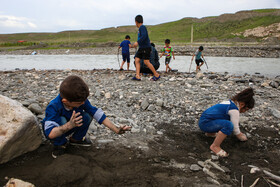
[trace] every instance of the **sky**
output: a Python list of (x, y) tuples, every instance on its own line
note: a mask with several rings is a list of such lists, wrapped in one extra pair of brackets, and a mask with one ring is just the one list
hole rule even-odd
[(225, 13), (234, 13), (242, 10), (246, 10), (270, 8), (280, 8), (280, 0), (0, 0), (0, 34), (35, 32), (57, 32), (69, 30), (98, 30), (104, 28), (131, 25), (135, 25), (134, 19), (136, 15), (141, 14), (144, 18), (144, 24), (149, 25), (154, 25), (178, 20), (187, 17), (193, 17), (200, 18), (210, 16), (218, 16)]

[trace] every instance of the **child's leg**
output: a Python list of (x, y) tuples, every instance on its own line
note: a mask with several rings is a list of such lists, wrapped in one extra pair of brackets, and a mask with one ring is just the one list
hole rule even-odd
[(231, 134), (233, 130), (233, 124), (231, 121), (227, 120), (220, 120), (220, 119), (208, 121), (204, 122), (202, 118), (202, 121), (200, 118), (199, 125), (200, 129), (205, 132), (208, 133), (213, 133), (218, 132), (216, 137), (213, 143), (210, 147), (210, 148), (213, 152), (217, 153), (222, 150), (220, 146), (221, 144), (227, 136)]
[(85, 137), (88, 130), (89, 126), (90, 125), (93, 118), (92, 116), (85, 112), (82, 114), (83, 120), (83, 125), (79, 127), (75, 127), (74, 130), (74, 134), (72, 136), (73, 139), (76, 140), (82, 140), (84, 136)]
[(129, 71), (129, 68), (130, 64), (131, 63), (127, 62), (127, 71)]
[(199, 71), (200, 69), (200, 67), (205, 63), (202, 61), (199, 67)]
[(122, 61), (122, 63), (120, 69), (121, 71), (123, 68), (123, 64), (124, 66), (125, 61)]
[(166, 64), (166, 74), (168, 71), (168, 64)]
[(136, 78), (138, 79), (142, 78), (140, 76), (140, 69), (141, 67), (140, 62), (140, 58), (136, 57), (135, 60), (136, 74)]
[(170, 66), (169, 65), (168, 63), (169, 72), (170, 71), (172, 70)]
[(196, 74), (199, 70), (199, 66), (196, 66)]
[[(152, 64), (151, 64), (149, 60), (144, 60), (144, 64), (150, 69), (155, 77), (159, 77), (159, 75), (156, 71)], [(140, 62), (139, 60), (139, 64), (140, 66)], [(139, 70), (140, 72), (140, 67)]]
[(225, 139), (227, 136), (227, 135), (220, 131), (217, 133), (217, 135), (214, 141), (210, 147), (211, 150), (215, 153), (217, 153), (221, 151), (222, 150), (220, 146), (221, 146), (221, 144)]
[(128, 54), (127, 61), (127, 71), (129, 71), (130, 61), (130, 54)]

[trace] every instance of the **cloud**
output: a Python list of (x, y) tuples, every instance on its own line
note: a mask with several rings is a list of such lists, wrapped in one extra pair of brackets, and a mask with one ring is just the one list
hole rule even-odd
[(20, 17), (5, 15), (0, 15), (0, 28), (21, 29), (19, 30), (26, 29), (32, 29), (37, 28), (37, 25), (34, 23), (29, 19), (24, 17)]
[(173, 1), (167, 0), (136, 0), (78, 0), (23, 0), (13, 0), (17, 6), (12, 6), (9, 1), (2, 1), (0, 8), (0, 33), (23, 32), (56, 32), (68, 30), (92, 29), (92, 30), (125, 25), (134, 25), (134, 17), (139, 14), (142, 14), (144, 18), (144, 24), (149, 25), (153, 25), (178, 20), (187, 17), (195, 17), (200, 18), (210, 16), (218, 16), (225, 13), (234, 13), (238, 11), (265, 8), (280, 8), (280, 0), (268, 0), (264, 1), (248, 0), (180, 0)]

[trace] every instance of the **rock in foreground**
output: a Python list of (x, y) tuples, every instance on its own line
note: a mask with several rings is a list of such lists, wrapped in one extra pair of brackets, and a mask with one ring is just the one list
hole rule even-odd
[(0, 109), (1, 107), (0, 114), (0, 164), (8, 161), (27, 152), (32, 151), (38, 148), (42, 141), (42, 138), (37, 119), (29, 110), (25, 108), (18, 102), (7, 97), (0, 95)]

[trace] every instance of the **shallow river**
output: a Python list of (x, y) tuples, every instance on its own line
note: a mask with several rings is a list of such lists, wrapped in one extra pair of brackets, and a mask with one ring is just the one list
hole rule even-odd
[[(111, 68), (115, 69), (119, 69), (119, 65), (117, 55), (0, 55), (0, 71), (6, 70), (25, 69), (30, 69), (34, 68), (38, 70), (55, 69), (78, 69), (82, 70), (101, 69)], [(280, 58), (256, 58), (234, 57), (206, 57), (205, 59), (209, 67), (208, 71), (219, 72), (228, 72), (231, 74), (242, 74), (246, 73), (251, 74), (255, 74), (256, 72), (269, 77), (280, 75)], [(176, 59), (171, 61), (171, 68), (177, 69), (181, 72), (188, 72), (190, 67), (191, 57), (189, 56), (176, 56)], [(165, 71), (164, 58), (160, 58), (161, 65), (159, 71)], [(191, 71), (195, 71), (195, 63), (193, 62), (191, 67)], [(207, 70), (206, 65), (202, 66), (202, 71)], [(133, 63), (131, 63), (131, 68), (129, 69), (135, 70)], [(119, 59), (120, 63), (122, 60), (120, 54)], [(126, 69), (126, 63), (123, 68)]]

